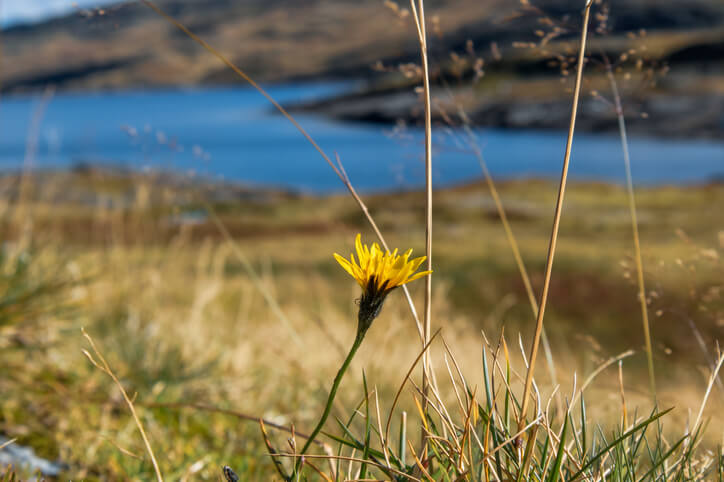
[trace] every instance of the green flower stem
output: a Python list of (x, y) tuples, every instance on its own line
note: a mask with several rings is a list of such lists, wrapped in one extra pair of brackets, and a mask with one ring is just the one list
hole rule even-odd
[[(317, 425), (309, 437), (307, 441), (298, 455), (304, 455), (314, 441), (316, 437), (323, 427), (331, 411), (332, 405), (338, 389), (343, 377), (363, 340), (365, 333), (359, 331), (347, 356), (339, 370), (333, 382), (324, 411)], [(299, 456), (295, 465), (294, 473), (297, 473), (301, 465), (302, 460)]]

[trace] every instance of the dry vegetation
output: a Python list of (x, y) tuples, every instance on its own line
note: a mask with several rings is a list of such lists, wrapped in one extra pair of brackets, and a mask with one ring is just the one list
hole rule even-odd
[[(179, 213), (194, 213), (206, 206), (207, 192), (168, 187), (165, 199), (147, 196), (152, 176), (126, 179), (98, 171), (92, 179), (98, 195), (117, 200), (115, 208), (42, 199), (51, 186), (38, 186), (36, 200), (20, 206), (6, 200), (4, 233), (15, 232), (4, 247), (2, 332), (3, 358), (1, 430), (49, 458), (67, 461), (72, 478), (100, 479), (151, 478), (153, 472), (133, 423), (110, 380), (84, 360), (81, 327), (91, 334), (137, 405), (165, 476), (217, 479), (220, 464), (228, 464), (251, 481), (270, 476), (271, 464), (263, 448), (257, 423), (191, 405), (233, 410), (304, 430), (314, 423), (326, 395), (327, 386), (354, 336), (357, 287), (331, 258), (332, 251), (347, 251), (357, 230), (371, 236), (354, 202), (346, 197), (300, 198), (211, 203), (235, 239), (229, 243), (210, 220), (169, 227)], [(724, 186), (712, 185), (687, 188), (653, 188), (639, 190), (639, 207), (661, 408), (676, 407), (665, 417), (665, 433), (682, 434), (699, 408), (724, 320), (721, 292), (723, 240), (714, 206), (724, 204)], [(630, 228), (625, 190), (610, 185), (580, 184), (571, 186), (564, 215), (547, 323), (562, 392), (570, 397), (575, 373), (579, 384), (604, 361), (630, 349), (636, 352), (623, 361), (625, 397), (630, 413), (647, 411), (650, 404), (633, 268)], [(494, 206), (484, 184), (473, 185), (436, 192), (436, 263), (433, 316), (470, 386), (482, 390), (481, 353), (484, 332), (494, 345), (504, 328), (515, 368), (521, 369), (517, 334), (528, 340), (532, 333), (530, 308)], [(420, 349), (417, 332), (401, 293), (394, 293), (373, 326), (343, 386), (333, 414), (346, 419), (360, 398), (362, 369), (371, 388), (376, 387), (383, 414)], [(552, 183), (531, 180), (498, 185), (537, 291), (540, 286), (546, 236), (556, 189)], [(370, 196), (369, 207), (391, 244), (423, 250), (420, 193)], [(586, 391), (589, 417), (607, 428), (615, 425), (621, 416), (616, 365), (605, 370)], [(705, 416), (711, 417), (704, 445), (713, 450), (721, 441), (722, 391), (715, 385)], [(435, 367), (444, 387), (447, 370), (440, 341), (433, 345)], [(545, 394), (553, 389), (542, 362), (537, 381)], [(400, 406), (415, 414), (411, 395), (406, 390)], [(88, 187), (87, 173), (66, 179)], [(423, 286), (410, 285), (419, 307)], [(249, 276), (244, 259), (248, 259), (259, 281)], [(281, 310), (274, 310), (262, 292), (268, 293)], [(454, 391), (444, 391), (445, 402), (454, 402)], [(704, 339), (706, 354), (696, 340)]]

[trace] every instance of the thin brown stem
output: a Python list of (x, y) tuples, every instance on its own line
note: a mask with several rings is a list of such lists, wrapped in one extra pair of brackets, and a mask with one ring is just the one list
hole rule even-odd
[(574, 93), (563, 165), (547, 258), (543, 288), (540, 301), (534, 336), (530, 351), (528, 368), (524, 388), (518, 424), (519, 429), (525, 426), (526, 415), (529, 402), (529, 398), (540, 340), (552, 273), (552, 268), (555, 254), (569, 167), (571, 152), (581, 88), (590, 13), (593, 1), (588, 0), (583, 15), (583, 22)]
[(692, 429), (691, 433), (695, 434), (700, 426), (701, 420), (713, 386), (718, 377), (718, 374), (721, 369), (724, 362), (724, 354), (719, 354), (719, 358), (710, 376), (706, 391), (703, 399), (695, 422)]
[(158, 482), (163, 482), (163, 478), (149, 440), (147, 436), (142, 423), (135, 409), (134, 404), (121, 383), (97, 347), (91, 336), (84, 330), (82, 330), (83, 335), (89, 343), (94, 353), (99, 361), (94, 358), (91, 353), (84, 349), (82, 352), (94, 366), (109, 376), (119, 389), (129, 409), (137, 427), (141, 435), (147, 452), (151, 460)]
[[(426, 203), (426, 256), (427, 270), (432, 270), (432, 144), (431, 121), (431, 101), (426, 26), (423, 0), (418, 0), (417, 5), (411, 0), (411, 4), (417, 28), (422, 67), (424, 101), (425, 105), (425, 153)], [(423, 333), (423, 343), (426, 344), (430, 341), (431, 323), (432, 277), (427, 275), (425, 287)], [(426, 414), (427, 396), (429, 388), (430, 355), (426, 351), (423, 356), (423, 376), (422, 380), (423, 398), (423, 413)], [(426, 433), (423, 429), (423, 447), (421, 454), (424, 461), (426, 452), (425, 445)]]

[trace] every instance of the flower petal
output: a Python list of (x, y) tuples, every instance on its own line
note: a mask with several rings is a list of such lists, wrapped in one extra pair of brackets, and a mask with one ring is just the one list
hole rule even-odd
[(398, 248), (391, 252), (382, 249), (378, 243), (374, 243), (370, 246), (363, 244), (361, 240), (361, 234), (357, 234), (355, 241), (356, 258), (353, 252), (348, 259), (334, 252), (335, 259), (350, 275), (354, 277), (364, 291), (372, 289), (380, 293), (389, 291), (397, 287), (428, 275), (432, 271), (416, 272), (427, 258), (423, 256), (409, 260), (413, 249), (408, 249), (400, 256)]
[(428, 275), (432, 273), (433, 271), (431, 270), (429, 271), (425, 271), (417, 273), (407, 279), (401, 283), (399, 285), (403, 285)]
[(368, 256), (368, 252), (366, 252), (361, 242), (361, 233), (358, 233), (355, 240), (355, 246), (359, 260), (360, 260), (360, 266), (365, 266)]
[(336, 253), (332, 254), (337, 261), (348, 273), (354, 277), (356, 277), (356, 275), (353, 269), (353, 267), (352, 263), (348, 260), (340, 255)]
[(427, 258), (427, 256), (421, 256), (410, 261), (410, 263), (413, 267), (412, 272), (417, 271), (417, 270)]

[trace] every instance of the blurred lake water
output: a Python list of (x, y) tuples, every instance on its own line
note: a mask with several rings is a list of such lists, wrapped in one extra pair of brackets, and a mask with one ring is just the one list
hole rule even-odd
[[(270, 109), (268, 102), (252, 88), (193, 89), (138, 92), (56, 94), (43, 103), (42, 96), (7, 96), (0, 99), (0, 170), (16, 170), (27, 164), (36, 167), (60, 167), (83, 163), (105, 163), (136, 168), (170, 169), (201, 176), (315, 192), (327, 192), (344, 189), (337, 177), (315, 150), (287, 120)], [(424, 177), (422, 134), (420, 129), (340, 122), (302, 114), (296, 118), (332, 158), (337, 151), (355, 187), (364, 191), (411, 188), (423, 185)], [(631, 138), (630, 144), (634, 181), (640, 184), (693, 183), (724, 178), (724, 142)], [(564, 132), (552, 132), (475, 129), (476, 141), (495, 178), (534, 177), (559, 177), (566, 137)], [(625, 176), (620, 142), (617, 136), (576, 134), (570, 174), (575, 179), (622, 182)], [(438, 185), (450, 185), (481, 177), (480, 167), (463, 132), (438, 128), (435, 135), (434, 180)], [(303, 84), (270, 87), (269, 93), (281, 103), (310, 100), (343, 91), (349, 84)]]

